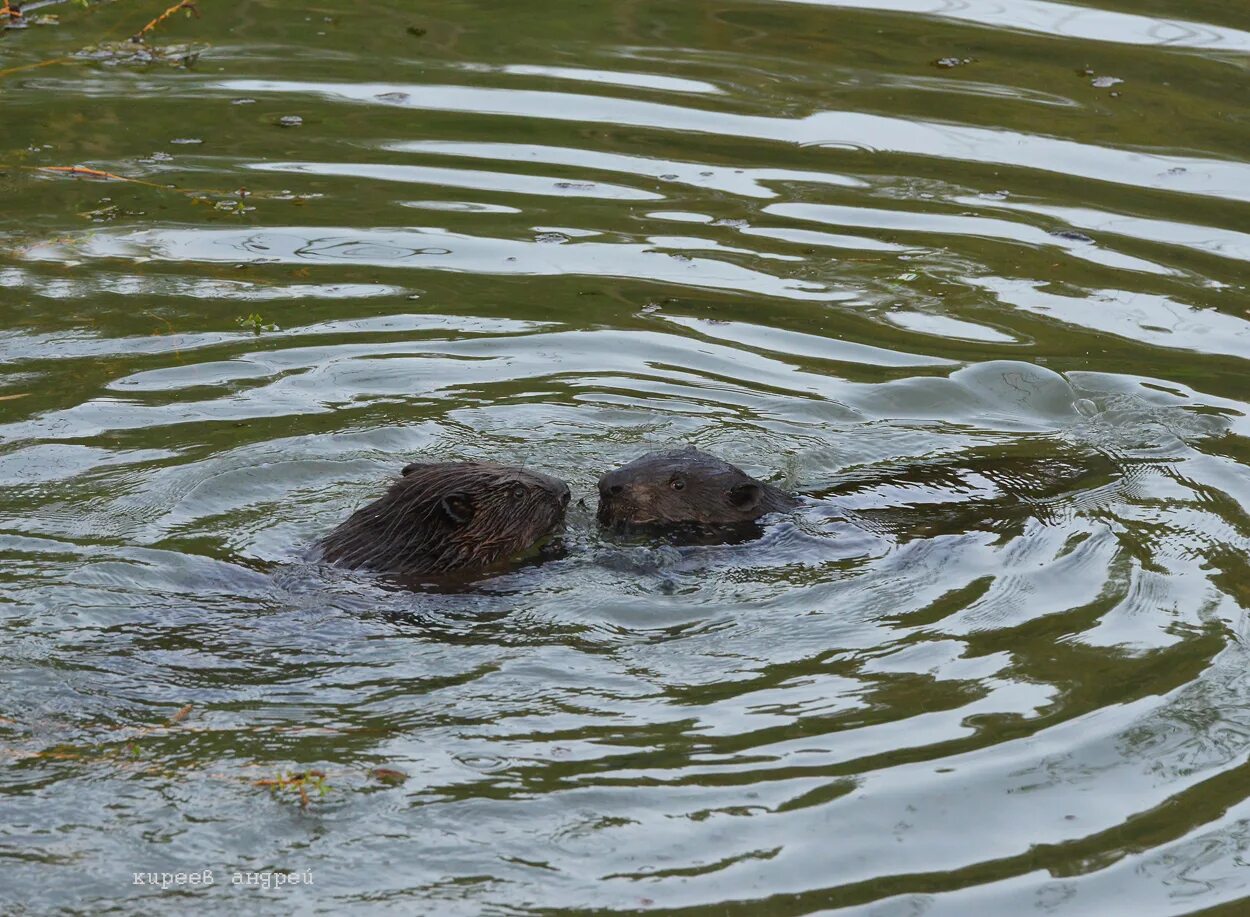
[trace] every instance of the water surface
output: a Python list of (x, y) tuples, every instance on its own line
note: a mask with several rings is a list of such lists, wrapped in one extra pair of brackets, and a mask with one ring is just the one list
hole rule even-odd
[[(0, 909), (17, 913), (584, 913), (959, 915), (1239, 914), (1249, 893), (1247, 610), (1250, 606), (1250, 295), (1250, 108), (1245, 99), (1250, 12), (1229, 0), (1121, 2), (874, 0), (369, 4), (367, 10), (244, 0), (164, 22), (149, 39), (168, 59), (143, 62), (117, 40), (160, 11), (133, 4), (47, 6), (60, 20), (0, 36), (0, 795)], [(306, 548), (415, 459), (490, 459), (531, 465), (569, 480), (575, 495), (563, 558), (496, 577), (463, 594), (414, 593), (308, 562)], [(691, 442), (812, 499), (747, 543), (680, 547), (601, 535), (593, 521), (596, 477), (648, 449)], [(314, 884), (270, 890), (232, 886), (232, 872), (308, 871)], [(136, 886), (133, 873), (215, 870), (212, 888)], [(277, 780), (311, 771), (308, 800)], [(131, 182), (46, 170), (81, 165)]]

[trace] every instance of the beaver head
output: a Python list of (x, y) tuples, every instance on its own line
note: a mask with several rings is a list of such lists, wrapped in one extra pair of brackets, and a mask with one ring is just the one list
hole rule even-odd
[(523, 553), (560, 525), (571, 495), (566, 483), (533, 471), (486, 462), (409, 464), (383, 497), (356, 512), (318, 544), (324, 560), (352, 568), (364, 568), (407, 576), (469, 572), (483, 569)]
[(731, 526), (749, 523), (769, 513), (793, 508), (798, 503), (793, 497), (770, 485), (752, 478), (738, 467), (692, 447), (648, 453), (599, 479), (598, 521), (612, 527)]

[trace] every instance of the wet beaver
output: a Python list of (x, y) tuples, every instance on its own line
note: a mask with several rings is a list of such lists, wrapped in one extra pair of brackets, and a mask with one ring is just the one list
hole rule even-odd
[(407, 578), (478, 572), (524, 553), (561, 524), (571, 495), (566, 483), (536, 472), (487, 462), (415, 463), (404, 466), (401, 477), (382, 498), (360, 509), (317, 544), (323, 560), (353, 568), (366, 568)]
[(601, 525), (617, 528), (669, 529), (682, 527), (715, 529), (751, 526), (765, 514), (794, 509), (800, 503), (795, 497), (771, 485), (752, 478), (738, 467), (688, 445), (681, 449), (649, 453), (601, 477), (598, 484), (600, 496), (597, 516)]
[[(757, 521), (766, 514), (807, 506), (826, 508), (864, 528), (902, 538), (979, 527), (1002, 531), (1032, 517), (1047, 522), (1054, 514), (1053, 502), (1076, 488), (1096, 490), (1127, 476), (1130, 471), (1105, 456), (1050, 454), (1010, 455), (998, 450), (970, 453), (953, 461), (923, 462), (894, 468), (874, 469), (844, 478), (812, 499), (795, 496), (752, 478), (736, 466), (690, 447), (678, 450), (650, 453), (600, 478), (598, 519), (605, 527), (687, 539), (690, 534), (703, 543), (756, 538), (764, 532)], [(1045, 447), (1030, 443), (1030, 449), (1045, 453)]]

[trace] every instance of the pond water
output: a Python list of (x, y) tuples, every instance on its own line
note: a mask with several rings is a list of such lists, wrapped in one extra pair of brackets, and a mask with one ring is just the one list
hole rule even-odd
[[(378, 3), (346, 6), (204, 0), (152, 29), (149, 52), (121, 42), (162, 6), (50, 4), (0, 38), (0, 907), (7, 913), (587, 913), (958, 915), (1241, 913), (1250, 890), (1249, 403), (1250, 10), (1234, 0), (807, 0)], [(569, 480), (575, 494), (562, 556), (451, 593), (413, 592), (309, 562), (305, 549), (416, 458), (524, 463)], [(593, 519), (596, 477), (649, 449), (693, 443), (811, 499), (741, 544), (678, 546), (600, 534)], [(300, 885), (238, 887), (233, 873), (298, 872)], [(206, 871), (212, 887), (160, 881), (159, 875)]]

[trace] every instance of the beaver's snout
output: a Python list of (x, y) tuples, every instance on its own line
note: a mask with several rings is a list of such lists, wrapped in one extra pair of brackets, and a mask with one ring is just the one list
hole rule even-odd
[(604, 498), (620, 496), (624, 490), (624, 476), (619, 469), (618, 470), (607, 473), (600, 477), (598, 484), (599, 494)]

